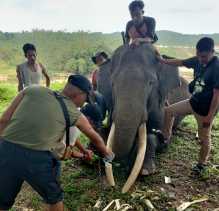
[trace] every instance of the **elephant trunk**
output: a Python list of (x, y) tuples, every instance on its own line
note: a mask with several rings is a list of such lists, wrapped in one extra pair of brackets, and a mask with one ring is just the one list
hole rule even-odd
[[(144, 106), (137, 103), (137, 98), (134, 102), (134, 103), (127, 100), (123, 100), (119, 99), (122, 101), (117, 101), (117, 105), (114, 107), (116, 108), (113, 114), (113, 121), (115, 124), (115, 129), (114, 140), (115, 140), (112, 145), (112, 148), (117, 158), (121, 160), (125, 159), (129, 156), (132, 151), (133, 148), (136, 143), (135, 142), (138, 131), (138, 129), (141, 124), (141, 123), (146, 121), (145, 109)], [(123, 101), (128, 103), (124, 105)]]
[(144, 123), (139, 127), (138, 132), (138, 136), (137, 149), (137, 156), (134, 165), (130, 174), (125, 184), (122, 189), (122, 193), (126, 193), (134, 183), (138, 176), (142, 167), (144, 160), (147, 144), (147, 137), (146, 124)]
[(120, 122), (115, 121), (115, 128), (114, 141), (112, 144), (112, 148), (115, 154), (117, 159), (124, 160), (130, 155), (135, 144), (135, 139), (137, 134), (138, 126), (140, 124), (136, 124), (136, 127), (133, 127), (131, 123), (128, 126), (126, 123), (126, 125)]

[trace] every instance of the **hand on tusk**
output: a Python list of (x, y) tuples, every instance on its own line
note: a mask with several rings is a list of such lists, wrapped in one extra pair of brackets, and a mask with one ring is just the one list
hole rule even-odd
[(110, 155), (105, 156), (103, 159), (104, 163), (111, 163), (115, 157), (115, 154), (111, 151)]

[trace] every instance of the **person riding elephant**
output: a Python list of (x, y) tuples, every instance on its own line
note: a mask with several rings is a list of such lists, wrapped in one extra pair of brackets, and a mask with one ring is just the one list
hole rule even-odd
[(129, 9), (132, 20), (127, 23), (126, 28), (125, 36), (126, 42), (131, 44), (134, 45), (138, 45), (141, 43), (155, 43), (158, 39), (158, 38), (155, 32), (156, 22), (154, 18), (152, 17), (144, 16), (144, 2), (140, 0), (133, 0), (129, 5)]

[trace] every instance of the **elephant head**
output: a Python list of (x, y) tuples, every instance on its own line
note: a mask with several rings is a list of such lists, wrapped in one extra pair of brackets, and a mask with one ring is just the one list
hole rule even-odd
[[(110, 75), (112, 98), (112, 123), (113, 121), (107, 145), (112, 149), (118, 159), (128, 159), (133, 148), (133, 146), (137, 144), (138, 152), (132, 171), (122, 191), (126, 192), (136, 179), (139, 173), (143, 163), (145, 154), (147, 137), (146, 132), (148, 125), (152, 125), (150, 120), (153, 115), (160, 112), (163, 107), (165, 97), (170, 90), (180, 85), (178, 72), (176, 68), (165, 65), (162, 65), (157, 61), (154, 47), (149, 44), (144, 44), (135, 48), (131, 48), (125, 45), (120, 47), (115, 51), (110, 64), (110, 68), (108, 70)], [(135, 140), (138, 140), (136, 144)]]

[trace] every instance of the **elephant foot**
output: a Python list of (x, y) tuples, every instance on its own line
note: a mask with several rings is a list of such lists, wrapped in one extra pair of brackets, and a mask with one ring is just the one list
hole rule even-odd
[(141, 176), (147, 176), (152, 175), (156, 173), (156, 170), (154, 169), (150, 171), (147, 169), (142, 169), (141, 172)]
[(148, 176), (156, 173), (156, 166), (154, 162), (154, 161), (149, 162), (151, 163), (145, 164), (142, 168), (142, 169), (140, 173), (142, 176)]
[(156, 134), (156, 135), (158, 139), (158, 144), (156, 150), (157, 153), (164, 153), (168, 151), (168, 147), (170, 143), (170, 140), (166, 140), (163, 135), (161, 131), (159, 130), (153, 130), (154, 134)]

